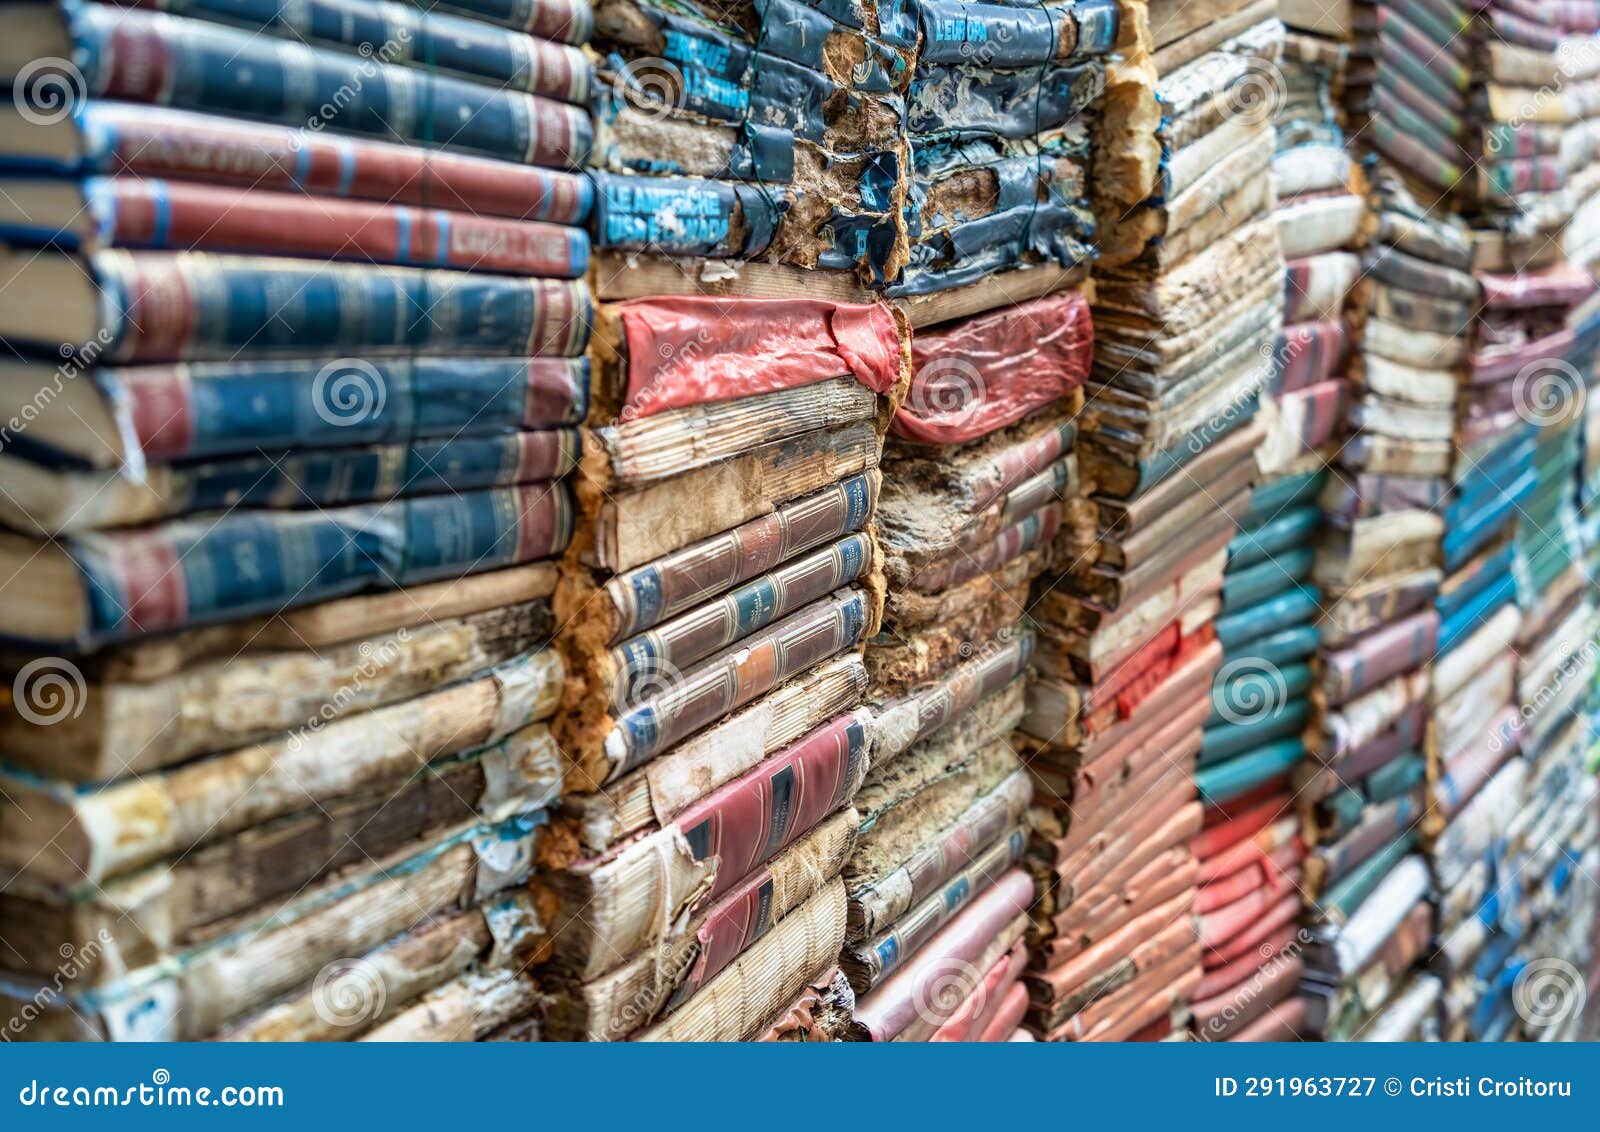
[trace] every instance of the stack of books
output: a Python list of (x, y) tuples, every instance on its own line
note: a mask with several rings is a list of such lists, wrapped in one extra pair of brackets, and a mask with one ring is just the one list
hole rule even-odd
[(1279, 240), (1287, 260), (1285, 328), (1279, 340), (1271, 393), (1261, 412), (1267, 435), (1255, 454), (1260, 474), (1230, 549), (1216, 631), (1225, 650), (1199, 760), (1197, 779), (1209, 826), (1195, 846), (1203, 874), (1196, 906), (1212, 939), (1202, 957), (1207, 975), (1195, 994), (1194, 1030), (1202, 1040), (1256, 1040), (1297, 1036), (1304, 1026), (1305, 1004), (1299, 993), (1305, 938), (1299, 926), (1305, 847), (1289, 775), (1304, 757), (1321, 596), (1311, 578), (1320, 512), (1317, 502), (1341, 427), (1351, 329), (1344, 315), (1366, 221), (1365, 179), (1345, 147), (1337, 96), (1347, 58), (1342, 42), (1291, 31), (1277, 66), (1282, 85), (1268, 88), (1278, 140), (1272, 173)]
[[(908, 301), (914, 330), (911, 386), (891, 428), (878, 521), (890, 594), (883, 626), (866, 653), (881, 734), (859, 801), (864, 831), (845, 873), (851, 915), (841, 964), (857, 995), (854, 1035), (869, 1040), (1004, 1041), (1016, 1033), (1029, 999), (1021, 983), (1032, 882), (1016, 867), (1026, 841), (1024, 816), (1033, 788), (1010, 739), (1022, 715), (1032, 636), (1024, 623), (1030, 587), (1076, 507), (1075, 417), (1093, 351), (1088, 302), (1080, 290), (1094, 222), (1084, 200), (1095, 95), (1119, 27), (1115, 4), (1089, 0), (1031, 8), (934, 2), (912, 4), (921, 40), (910, 95), (913, 161), (911, 265), (890, 292)], [(943, 319), (928, 325), (917, 298), (940, 297)]]
[[(1463, 354), (1458, 338), (1472, 318), (1469, 242), (1459, 226), (1430, 215), (1407, 191), (1399, 175), (1380, 161), (1373, 168), (1377, 234), (1365, 257), (1361, 338), (1350, 373), (1348, 432), (1321, 498), (1324, 515), (1313, 576), (1323, 595), (1310, 748), (1312, 756), (1295, 781), (1310, 852), (1306, 865), (1308, 1030), (1330, 1039), (1371, 1036), (1377, 1015), (1406, 990), (1410, 970), (1430, 944), (1433, 916), (1427, 898), (1427, 871), (1415, 854), (1427, 803), (1425, 755), (1430, 677), (1440, 617), (1432, 604), (1441, 579), (1436, 550), (1444, 526), (1438, 513), (1450, 456), (1451, 401), (1436, 409), (1417, 400), (1448, 398)], [(1431, 981), (1415, 992), (1425, 999), (1439, 988)], [(1371, 46), (1357, 42), (1355, 58), (1366, 58)], [(1419, 1000), (1404, 996), (1406, 1019)]]
[[(1137, 27), (1108, 98), (1107, 119), (1135, 123), (1146, 132), (1115, 148), (1123, 158), (1095, 210), (1107, 224), (1094, 295), (1096, 354), (1080, 424), (1079, 458), (1088, 504), (1058, 564), (1036, 587), (1037, 670), (1023, 727), (1036, 780), (1035, 844), (1029, 858), (1039, 884), (1029, 1028), (1039, 1037), (1085, 1040), (1158, 1039), (1185, 1033), (1188, 1001), (1204, 976), (1193, 908), (1200, 874), (1190, 843), (1203, 829), (1193, 774), (1222, 653), (1212, 623), (1221, 607), (1222, 574), (1237, 521), (1247, 511), (1262, 431), (1252, 423), (1281, 322), (1284, 266), (1271, 213), (1272, 114), (1255, 97), (1278, 56), (1284, 32), (1265, 5), (1235, 5), (1197, 20), (1179, 4), (1136, 8)], [(1146, 145), (1157, 157), (1146, 166), (1134, 156)]]
[[(349, 0), (317, 0), (235, 27), (236, 6), (196, 1), (179, 16), (91, 4), (20, 6), (10, 12), (31, 52), (50, 44), (73, 89), (67, 102), (19, 100), (0, 126), (8, 250), (3, 255), (6, 433), (0, 466), (6, 681), (13, 700), (0, 725), (6, 810), (0, 816), (0, 931), (19, 942), (0, 977), (5, 1012), (28, 1038), (479, 1036), (510, 1020), (535, 992), (526, 971), (548, 931), (527, 885), (563, 774), (547, 722), (560, 699), (564, 665), (548, 648), (556, 567), (573, 527), (570, 487), (588, 388), (587, 182), (569, 172), (589, 151), (588, 63), (570, 44), (588, 15), (570, 4), (531, 6), (527, 24), (495, 23), (500, 5), (460, 2), (451, 16), (398, 10), (378, 22)], [(442, 1005), (463, 989), (486, 1008), (451, 1024)], [(15, 77), (34, 62), (0, 52), (0, 70)]]
[(880, 622), (885, 585), (875, 526), (883, 433), (909, 379), (908, 322), (864, 289), (903, 258), (904, 92), (909, 66), (892, 29), (846, 5), (833, 14), (783, 2), (718, 9), (618, 0), (597, 6), (593, 47), (600, 57), (595, 150), (597, 335), (574, 532), (555, 604), (568, 677), (556, 731), (570, 764), (554, 847), (542, 859), (535, 889), (554, 926), (538, 1032), (550, 1040), (738, 1040), (835, 1032), (849, 1020), (849, 985), (835, 976), (847, 920), (842, 870), (861, 824), (853, 804), (877, 744), (862, 650)]

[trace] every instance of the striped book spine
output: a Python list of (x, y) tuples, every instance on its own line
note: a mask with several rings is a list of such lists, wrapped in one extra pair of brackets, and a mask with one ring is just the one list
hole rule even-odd
[(712, 602), (657, 628), (636, 636), (612, 650), (612, 662), (616, 667), (612, 690), (613, 704), (621, 706), (658, 691), (662, 672), (683, 669), (744, 638), (806, 604), (858, 579), (871, 568), (873, 546), (868, 535), (855, 534), (750, 582)]
[(88, 615), (87, 643), (97, 643), (303, 605), (375, 586), (395, 586), (507, 566), (551, 556), (564, 549), (572, 528), (572, 505), (566, 487), (556, 484), (407, 499), (383, 504), (309, 512), (237, 512), (132, 531), (93, 535), (63, 543), (80, 571)]
[(237, 508), (273, 508), (328, 507), (445, 492), (462, 492), (502, 486), (548, 482), (568, 474), (575, 465), (581, 436), (575, 428), (484, 437), (469, 437), (396, 445), (255, 456), (172, 467), (168, 515)]
[(738, 649), (680, 679), (663, 681), (661, 694), (618, 718), (604, 745), (612, 770), (608, 780), (631, 770), (732, 710), (754, 700), (813, 665), (859, 643), (869, 614), (867, 596), (859, 592), (845, 592), (813, 605), (742, 642)]
[(655, 626), (668, 617), (776, 567), (793, 556), (861, 528), (875, 507), (878, 479), (874, 473), (853, 476), (818, 493), (780, 507), (773, 512), (608, 581), (604, 590), (612, 606), (613, 642)]
[(592, 35), (594, 22), (591, 0), (437, 0), (409, 0), (413, 4), (442, 12), (446, 11), (520, 31), (553, 41), (574, 44), (585, 44)]
[[(306, 197), (301, 195), (152, 179), (90, 178), (82, 188), (98, 246), (277, 255), (576, 279), (588, 270), (589, 240), (582, 228), (409, 207)], [(16, 234), (48, 243), (71, 242), (71, 235), (50, 228), (29, 226)]]
[(275, 363), (216, 363), (99, 369), (93, 378), (124, 419), (129, 433), (147, 459), (164, 461), (273, 450), (387, 443), (423, 437), (460, 437), (577, 425), (587, 413), (589, 367), (587, 358), (440, 358), (333, 364), (317, 360)]
[(852, 796), (865, 769), (869, 735), (861, 715), (842, 716), (809, 735), (784, 752), (764, 762), (753, 772), (714, 792), (679, 817), (674, 824), (683, 835), (696, 859), (719, 858), (715, 881), (706, 899), (715, 900), (846, 802)]
[[(506, 356), (577, 356), (587, 344), (591, 315), (589, 291), (584, 283), (459, 272), (185, 253), (105, 251), (89, 256), (89, 265), (101, 284), (106, 315), (103, 337), (113, 343), (106, 360), (149, 362), (315, 356), (346, 352), (363, 359), (447, 352)], [(35, 345), (53, 350), (59, 343), (39, 342)]]
[(75, 162), (31, 161), (0, 153), (0, 167), (40, 170), (69, 175), (133, 175), (436, 208), (479, 215), (582, 225), (589, 215), (594, 190), (584, 175), (382, 141), (335, 136), (303, 129), (133, 103), (90, 101), (74, 109), (81, 154)]
[(593, 90), (593, 68), (581, 50), (478, 21), (392, 4), (375, 4), (365, 0), (203, 0), (109, 0), (119, 5), (163, 11), (173, 15), (239, 26), (250, 33), (355, 51), (364, 57), (412, 67), (451, 73), (489, 85), (584, 104)]
[(198, 20), (89, 5), (65, 12), (75, 44), (75, 59), (90, 96), (166, 105), (344, 133), (445, 147), (530, 164), (576, 169), (584, 165), (593, 141), (593, 126), (584, 108), (531, 95), (401, 67), (334, 50), (289, 43)]

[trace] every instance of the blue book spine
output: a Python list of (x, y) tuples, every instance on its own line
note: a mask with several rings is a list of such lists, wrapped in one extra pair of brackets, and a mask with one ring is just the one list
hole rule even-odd
[(198, 624), (276, 611), (377, 587), (393, 587), (516, 564), (561, 553), (572, 533), (572, 505), (565, 486), (558, 484), (406, 499), (376, 505), (309, 512), (232, 512), (224, 516), (174, 522), (144, 530), (85, 536), (62, 543), (80, 571), (88, 618), (83, 644), (101, 643)]
[[(113, 345), (104, 357), (110, 362), (216, 360), (348, 355), (360, 359), (448, 353), (496, 356), (576, 356), (586, 348), (591, 320), (590, 296), (585, 282), (497, 276), (477, 273), (266, 258), (110, 251), (95, 254), (87, 261), (102, 290), (102, 332)], [(59, 342), (24, 340), (23, 344), (50, 351)]]
[(167, 105), (302, 126), (314, 132), (329, 131), (447, 147), (530, 164), (575, 168), (585, 164), (592, 142), (592, 125), (584, 108), (337, 51), (285, 42), (202, 21), (157, 14), (86, 6), (68, 11), (76, 61), (91, 95)]

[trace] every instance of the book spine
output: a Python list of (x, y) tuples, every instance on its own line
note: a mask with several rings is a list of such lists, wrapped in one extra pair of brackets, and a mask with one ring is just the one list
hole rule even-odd
[(924, 593), (933, 594), (961, 584), (980, 575), (993, 572), (1042, 544), (1051, 542), (1060, 526), (1065, 507), (1060, 504), (1051, 504), (1009, 527), (989, 543), (972, 551), (958, 551), (954, 557), (943, 559), (917, 572), (910, 581), (910, 587)]
[(911, 83), (906, 119), (910, 132), (928, 139), (1001, 137), (1019, 139), (1032, 137), (1061, 127), (1089, 108), (1104, 88), (1104, 66), (1098, 60), (1083, 63), (1030, 68), (1013, 71), (995, 70), (968, 66), (920, 70)]
[(593, 140), (592, 124), (585, 109), (529, 95), (394, 66), (355, 55), (252, 36), (239, 30), (163, 14), (92, 7), (72, 8), (71, 26), (88, 92), (94, 96), (181, 107), (358, 135), (449, 147), (529, 164), (579, 169), (586, 160)]
[(965, 478), (969, 485), (964, 493), (973, 500), (969, 510), (977, 511), (987, 507), (1024, 482), (1036, 476), (1073, 449), (1077, 426), (1068, 420), (1022, 443), (1005, 450)]
[(587, 343), (591, 315), (588, 289), (583, 283), (467, 273), (263, 258), (109, 251), (91, 257), (109, 316), (106, 329), (115, 342), (107, 360), (151, 362), (311, 356), (347, 350), (366, 358), (452, 351), (490, 355), (578, 355)]
[(111, 368), (93, 374), (146, 458), (165, 461), (277, 449), (334, 447), (402, 441), (429, 436), (465, 437), (521, 429), (542, 429), (576, 425), (586, 416), (589, 377), (587, 358), (442, 358), (363, 363), (214, 364)]
[(170, 523), (157, 528), (88, 537), (66, 545), (82, 576), (90, 642), (108, 641), (307, 604), (375, 586), (394, 586), (521, 563), (559, 553), (571, 535), (572, 507), (566, 488), (558, 484), (438, 496), (320, 512), (234, 512), (218, 518)]
[(480, 21), (468, 20), (393, 4), (371, 4), (341, 0), (299, 0), (289, 5), (275, 0), (111, 0), (124, 6), (157, 10), (184, 17), (242, 27), (251, 33), (354, 50), (362, 56), (424, 69), (450, 72), (492, 85), (580, 104), (586, 103), (592, 91), (593, 69), (579, 49), (518, 33)]
[(813, 606), (760, 633), (736, 653), (677, 681), (669, 681), (662, 695), (618, 718), (606, 744), (606, 753), (614, 768), (608, 779), (637, 767), (668, 747), (738, 707), (760, 697), (785, 680), (860, 642), (868, 616), (868, 598), (860, 592), (850, 592)]
[(1037, 66), (1058, 58), (1108, 53), (1115, 42), (1119, 25), (1117, 5), (1111, 0), (1086, 0), (1060, 9), (1012, 7), (997, 3), (972, 5), (954, 0), (921, 0), (917, 7), (924, 39), (918, 54), (918, 64), (966, 65), (979, 58), (985, 66), (1012, 68)]
[(596, 185), (594, 229), (597, 246), (614, 250), (645, 251), (678, 256), (736, 257), (757, 255), (766, 249), (775, 234), (781, 211), (772, 191), (749, 185), (692, 178), (635, 176), (595, 172), (589, 174)]
[(605, 591), (612, 605), (613, 642), (650, 628), (691, 605), (773, 569), (791, 557), (859, 529), (875, 507), (878, 480), (874, 474), (856, 475), (820, 492), (646, 566), (624, 573), (606, 583)]
[(126, 247), (280, 255), (575, 279), (587, 270), (589, 255), (588, 237), (580, 228), (407, 207), (326, 200), (307, 200), (297, 195), (148, 179), (94, 178), (84, 183), (84, 196), (102, 244)]
[[(592, 37), (594, 22), (590, 0), (442, 0), (430, 7), (521, 31), (557, 42), (582, 45)], [(429, 0), (410, 0), (418, 4), (426, 4)]]
[(1349, 336), (1345, 322), (1340, 318), (1285, 326), (1278, 341), (1274, 354), (1277, 387), (1284, 393), (1306, 388), (1334, 378), (1342, 368), (1347, 357)]
[(623, 421), (698, 404), (718, 402), (815, 384), (830, 377), (847, 375), (881, 395), (897, 383), (903, 366), (898, 328), (887, 306), (875, 303), (849, 304), (799, 298), (730, 301), (698, 296), (634, 300), (616, 305), (626, 345), (625, 403), (619, 415)]
[(78, 108), (77, 117), (84, 147), (83, 168), (66, 172), (104, 175), (127, 174), (419, 206), (430, 206), (452, 211), (565, 224), (581, 224), (589, 217), (593, 188), (583, 175), (378, 141), (331, 136), (293, 128), (135, 104), (95, 101)]
[(659, 628), (635, 636), (611, 651), (615, 667), (612, 692), (613, 704), (624, 705), (657, 687), (662, 672), (688, 666), (750, 635), (798, 608), (856, 580), (871, 567), (873, 549), (870, 537), (857, 533), (826, 549), (791, 563)]
[(869, 735), (861, 717), (852, 714), (832, 721), (782, 754), (762, 763), (754, 772), (716, 791), (678, 818), (674, 825), (683, 835), (696, 859), (719, 858), (715, 879), (706, 899), (714, 900), (844, 804), (854, 792), (864, 771)]
[(176, 483), (168, 507), (169, 515), (232, 508), (270, 508), (329, 507), (415, 496), (545, 482), (567, 475), (575, 466), (580, 434), (573, 428), (479, 438), (471, 437), (393, 446), (304, 452), (203, 463), (173, 470)]

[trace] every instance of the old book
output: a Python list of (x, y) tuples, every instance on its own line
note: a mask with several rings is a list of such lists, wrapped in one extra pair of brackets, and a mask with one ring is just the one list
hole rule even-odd
[(887, 874), (850, 885), (849, 940), (860, 941), (879, 934), (914, 905), (954, 876), (970, 857), (975, 846), (989, 843), (1018, 820), (1026, 810), (1033, 792), (1026, 772), (1016, 771), (993, 790), (979, 797), (950, 824)]
[(642, 1041), (743, 1041), (759, 1036), (772, 1018), (794, 1001), (804, 986), (832, 966), (844, 938), (845, 900), (842, 883), (832, 880), (728, 966), (682, 1006), (635, 1038)]
[[(263, 922), (246, 920), (233, 931), (180, 955), (175, 962), (145, 968), (109, 985), (58, 994), (51, 1009), (34, 1020), (28, 1035), (39, 1040), (194, 1040), (212, 1033), (233, 1019), (302, 984), (333, 960), (364, 952), (434, 916), (527, 880), (545, 819), (541, 812), (496, 823), (469, 823), (421, 850), (411, 849), (368, 867), (359, 878), (335, 882), (305, 893)], [(34, 988), (13, 984), (0, 999), (0, 1009), (14, 1008), (34, 996)]]
[(360, 1041), (463, 1042), (488, 1040), (492, 1034), (540, 1006), (546, 998), (536, 978), (524, 972), (494, 971), (466, 974), (427, 995), (424, 999), (360, 1037)]
[(35, 642), (101, 644), (156, 632), (269, 612), (374, 588), (399, 586), (550, 557), (565, 548), (572, 531), (572, 504), (565, 485), (558, 483), (406, 499), (312, 512), (232, 512), (216, 518), (175, 520), (149, 529), (109, 532), (45, 544), (15, 535), (0, 536), (0, 562), (9, 563), (0, 599), (10, 637)]
[[(552, 626), (548, 605), (541, 599), (459, 617), (447, 617), (328, 647), (246, 649), (236, 658), (214, 660), (199, 650), (196, 664), (146, 680), (78, 662), (81, 692), (62, 719), (37, 711), (8, 713), (0, 721), (0, 750), (9, 763), (55, 779), (84, 782), (143, 772), (307, 727), (321, 728), (340, 718), (408, 699), (440, 685), (474, 677), (544, 643)], [(17, 704), (35, 705), (43, 691), (34, 685), (49, 669), (36, 666), (32, 677), (21, 674), (20, 657), (12, 691)]]
[(21, 404), (48, 387), (53, 395), (33, 404), (26, 429), (11, 437), (7, 449), (49, 466), (107, 470), (165, 461), (250, 456), (264, 450), (315, 449), (493, 436), (515, 430), (547, 430), (580, 424), (588, 410), (589, 359), (454, 356), (390, 359), (334, 366), (322, 359), (96, 367), (91, 381), (79, 381), (81, 366), (61, 373), (39, 361), (0, 362), (0, 388), (7, 404)]
[(753, 701), (812, 666), (859, 644), (868, 620), (868, 598), (862, 591), (845, 589), (820, 600), (701, 663), (686, 674), (663, 673), (650, 696), (609, 721), (602, 752), (609, 766), (608, 780), (640, 766), (731, 711)]
[(747, 877), (709, 907), (695, 908), (692, 919), (614, 969), (580, 984), (556, 977), (548, 982), (553, 1001), (545, 1016), (545, 1033), (550, 1040), (621, 1040), (641, 1029), (662, 1012), (684, 1002), (812, 896), (836, 874), (850, 853), (859, 819), (854, 810), (847, 809), (831, 817)]
[(92, 789), (31, 777), (5, 776), (9, 794), (30, 799), (26, 808), (8, 808), (0, 818), (0, 857), (13, 884), (37, 885), (49, 891), (70, 891), (87, 881), (102, 881), (137, 867), (302, 809), (307, 801), (328, 801), (390, 779), (403, 781), (434, 759), (494, 743), (554, 711), (562, 680), (560, 658), (546, 651), (526, 655), (482, 677), (292, 735)]
[(998, 880), (1020, 857), (1026, 837), (1018, 828), (1003, 836), (993, 844), (975, 850), (966, 866), (940, 890), (933, 893), (909, 910), (884, 932), (866, 940), (847, 944), (841, 957), (841, 965), (858, 996), (869, 992), (926, 943), (967, 904), (973, 896)]
[(580, 860), (540, 881), (560, 899), (555, 925), (556, 963), (579, 978), (593, 978), (664, 935), (687, 914), (731, 890), (739, 881), (853, 798), (866, 770), (869, 720), (864, 710), (839, 717), (737, 779), (699, 799), (670, 824), (595, 858)]
[(664, 825), (710, 790), (722, 786), (828, 721), (860, 703), (868, 685), (861, 658), (850, 654), (818, 665), (714, 726), (682, 742), (661, 756), (601, 789), (576, 770), (568, 773), (564, 814), (575, 821), (583, 850), (596, 855), (631, 834), (654, 823)]
[(670, 684), (674, 673), (686, 671), (700, 661), (835, 590), (858, 582), (873, 569), (874, 544), (869, 535), (858, 533), (798, 559), (726, 593), (719, 599), (675, 617), (644, 633), (620, 642), (610, 650), (600, 671), (611, 670), (611, 705), (619, 710), (660, 693), (663, 684)]
[(875, 470), (845, 479), (810, 496), (780, 505), (774, 511), (610, 579), (603, 589), (612, 626), (608, 644), (649, 629), (663, 620), (772, 570), (799, 554), (860, 529), (876, 508), (882, 476)]
[[(18, 250), (0, 256), (0, 280), (29, 298), (0, 313), (0, 332), (12, 341), (54, 353), (63, 342), (94, 362), (147, 363), (310, 357), (345, 352), (376, 360), (431, 352), (498, 356), (581, 355), (589, 336), (590, 297), (581, 282), (378, 265), (151, 251), (102, 251), (79, 257)], [(428, 310), (453, 312), (449, 318), (415, 316), (422, 293), (429, 295)], [(288, 307), (271, 298), (282, 288), (299, 294), (301, 301)]]
[[(669, 480), (596, 498), (593, 503), (594, 537), (592, 564), (610, 571), (628, 571), (715, 534), (772, 512), (776, 505), (822, 491), (828, 486), (877, 468), (881, 444), (871, 422), (863, 421), (835, 430), (819, 430), (763, 446)], [(682, 498), (696, 497), (702, 505), (691, 510), (681, 507)], [(579, 488), (579, 505), (588, 505), (587, 484)]]
[(241, 917), (334, 876), (359, 871), (368, 861), (386, 859), (410, 844), (423, 844), (465, 820), (543, 809), (556, 801), (564, 768), (561, 755), (544, 724), (534, 724), (489, 747), (433, 762), (407, 781), (389, 782), (260, 825), (165, 861), (61, 894), (0, 893), (0, 923), (24, 937), (7, 966), (44, 975), (59, 963), (58, 945), (71, 944), (80, 953), (79, 978), (85, 981), (144, 966), (213, 938)]
[(513, 890), (467, 910), (444, 912), (355, 959), (335, 964), (276, 1003), (232, 1021), (211, 1037), (223, 1041), (338, 1041), (359, 1039), (410, 1009), (421, 997), (460, 978), (501, 973), (537, 957), (548, 938), (531, 893)]
[(970, 981), (966, 988), (943, 987), (953, 969), (980, 973), (1009, 949), (1022, 933), (1034, 890), (1031, 880), (1020, 870), (1013, 870), (984, 892), (956, 920), (947, 926), (906, 965), (858, 1003), (851, 1034), (859, 1040), (886, 1041), (927, 1036), (954, 1014), (972, 988)]

